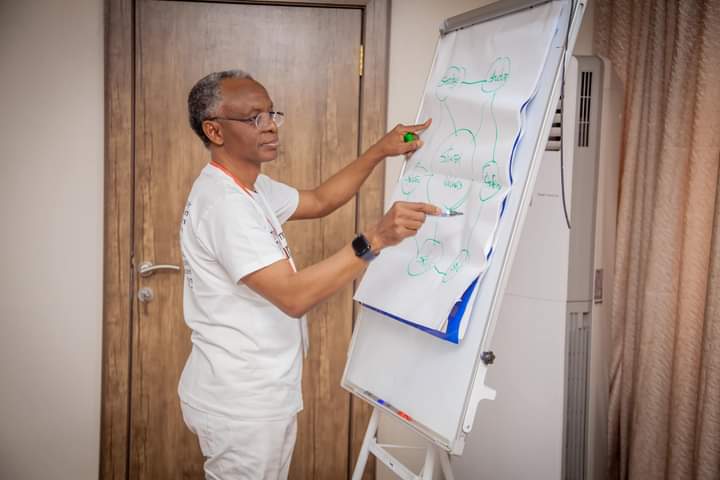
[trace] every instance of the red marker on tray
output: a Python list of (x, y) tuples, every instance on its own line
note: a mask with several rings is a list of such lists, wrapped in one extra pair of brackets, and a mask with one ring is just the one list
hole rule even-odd
[(412, 418), (408, 415), (405, 413), (401, 411), (398, 411), (397, 413), (399, 417), (400, 417), (408, 421), (412, 421)]

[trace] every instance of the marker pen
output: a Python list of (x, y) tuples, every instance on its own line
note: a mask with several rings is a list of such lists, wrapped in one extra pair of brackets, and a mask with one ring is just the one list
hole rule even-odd
[(440, 214), (439, 214), (435, 216), (444, 217), (452, 217), (456, 216), (463, 215), (463, 213), (445, 208), (443, 208)]
[(390, 411), (406, 421), (412, 421), (412, 419), (409, 415), (402, 411), (398, 409), (389, 403), (378, 397), (366, 390), (362, 393), (380, 405), (385, 407), (389, 409)]
[(417, 135), (412, 132), (406, 132), (403, 137), (403, 141), (406, 143), (412, 142), (413, 141), (417, 139)]

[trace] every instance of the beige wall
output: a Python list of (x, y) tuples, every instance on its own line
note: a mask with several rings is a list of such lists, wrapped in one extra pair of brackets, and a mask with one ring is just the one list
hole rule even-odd
[(3, 221), (0, 242), (0, 329), (0, 382), (0, 478), (16, 480), (35, 479), (97, 479), (99, 446), (101, 342), (103, 119), (103, 33), (102, 0), (34, 0), (30, 1), (0, 1), (0, 217)]

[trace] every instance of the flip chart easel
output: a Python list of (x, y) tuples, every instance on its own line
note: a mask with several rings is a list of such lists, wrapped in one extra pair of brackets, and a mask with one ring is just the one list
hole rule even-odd
[[(553, 0), (563, 7), (545, 66), (541, 74), (536, 93), (527, 111), (523, 138), (516, 153), (513, 174), (515, 181), (506, 206), (506, 219), (498, 229), (494, 257), (479, 286), (466, 334), (458, 345), (443, 341), (373, 310), (361, 306), (355, 327), (341, 384), (346, 390), (372, 405), (374, 409), (352, 479), (361, 479), (370, 452), (402, 479), (431, 479), (437, 458), (447, 479), (453, 479), (448, 454), (461, 455), (466, 436), (471, 431), (480, 399), (495, 399), (495, 391), (485, 384), (485, 377), (494, 360), (490, 344), (512, 261), (530, 200), (541, 157), (545, 147), (561, 91), (564, 68), (569, 59), (565, 52), (572, 51), (585, 8), (585, 0)], [(414, 474), (388, 450), (404, 446), (379, 444), (376, 436), (380, 412), (392, 416), (421, 435), (427, 442), (424, 468), (420, 474)], [(485, 22), (502, 21), (504, 17), (551, 2), (551, 0), (503, 0), (445, 20), (440, 32), (442, 37), (451, 33), (464, 34), (463, 29)]]

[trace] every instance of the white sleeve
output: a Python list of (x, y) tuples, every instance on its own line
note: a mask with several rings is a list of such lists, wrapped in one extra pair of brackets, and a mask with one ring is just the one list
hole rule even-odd
[(228, 194), (207, 211), (200, 222), (202, 239), (229, 275), (234, 283), (239, 282), (242, 278), (251, 273), (286, 258), (281, 248), (276, 243), (271, 232), (271, 228), (267, 221), (253, 206), (250, 199), (238, 192)]
[(290, 218), (297, 208), (299, 201), (299, 193), (297, 189), (283, 183), (276, 181), (265, 175), (260, 174), (257, 179), (255, 185), (261, 192), (276, 216), (281, 225), (283, 224)]

